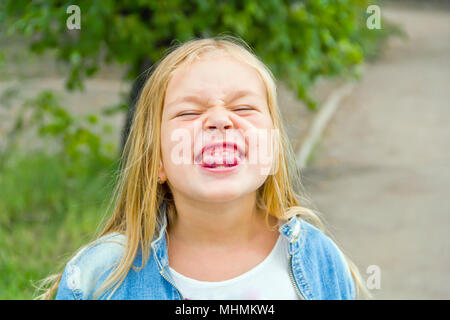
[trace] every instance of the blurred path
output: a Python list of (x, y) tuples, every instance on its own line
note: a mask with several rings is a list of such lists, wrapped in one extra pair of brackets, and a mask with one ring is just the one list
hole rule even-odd
[(415, 9), (410, 6), (401, 7), (383, 6), (381, 10), (383, 17), (402, 25), (409, 36), (408, 40), (392, 39), (381, 59), (374, 64), (367, 65), (364, 78), (351, 95), (345, 99), (327, 129), (311, 167), (303, 171), (303, 180), (308, 194), (331, 226), (330, 230), (349, 255), (359, 267), (364, 278), (368, 277), (366, 270), (369, 265), (378, 265), (381, 270), (381, 290), (371, 290), (376, 299), (450, 299), (450, 87), (450, 10)]

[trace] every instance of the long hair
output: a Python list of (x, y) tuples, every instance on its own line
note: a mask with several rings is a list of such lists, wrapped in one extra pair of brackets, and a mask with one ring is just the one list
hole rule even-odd
[[(278, 129), (276, 154), (275, 159), (277, 170), (271, 174), (257, 191), (256, 206), (265, 212), (266, 225), (270, 215), (282, 220), (286, 220), (295, 215), (302, 219), (308, 220), (321, 230), (325, 231), (320, 214), (311, 204), (301, 184), (300, 173), (296, 167), (294, 154), (284, 129), (277, 101), (277, 93), (275, 79), (268, 67), (254, 54), (252, 49), (242, 39), (229, 35), (223, 35), (212, 38), (196, 39), (180, 44), (174, 45), (165, 55), (156, 66), (145, 84), (141, 92), (132, 124), (121, 159), (119, 171), (119, 178), (114, 190), (110, 203), (114, 208), (113, 212), (102, 231), (98, 234), (97, 238), (114, 233), (119, 233), (125, 236), (124, 253), (113, 272), (111, 272), (94, 295), (98, 296), (110, 289), (110, 297), (124, 280), (135, 258), (141, 249), (142, 264), (138, 269), (144, 268), (150, 254), (150, 246), (159, 224), (158, 211), (163, 201), (168, 209), (169, 217), (177, 213), (168, 184), (158, 184), (158, 169), (161, 158), (160, 141), (161, 120), (165, 94), (171, 76), (180, 66), (189, 64), (196, 59), (200, 59), (202, 54), (218, 50), (222, 51), (254, 68), (258, 73), (265, 85), (268, 105), (274, 128)], [(41, 288), (46, 291), (37, 299), (50, 299), (54, 296), (62, 276), (62, 272), (43, 280)], [(356, 284), (358, 297), (369, 295), (356, 266), (345, 256)]]

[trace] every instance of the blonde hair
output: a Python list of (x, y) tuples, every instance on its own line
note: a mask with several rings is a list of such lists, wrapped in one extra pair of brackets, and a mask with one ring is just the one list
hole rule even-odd
[[(140, 247), (142, 255), (142, 264), (138, 269), (143, 268), (149, 257), (151, 243), (159, 225), (158, 216), (159, 208), (163, 201), (167, 205), (169, 217), (177, 212), (167, 184), (158, 184), (158, 170), (161, 157), (160, 150), (160, 127), (166, 89), (173, 73), (181, 66), (200, 58), (202, 54), (212, 51), (222, 51), (254, 68), (258, 73), (266, 87), (268, 105), (274, 128), (279, 130), (278, 141), (277, 170), (267, 178), (263, 185), (258, 189), (256, 205), (266, 214), (266, 225), (270, 214), (279, 219), (286, 220), (295, 215), (311, 222), (323, 232), (324, 227), (319, 214), (312, 206), (303, 189), (300, 179), (300, 173), (296, 167), (294, 155), (283, 126), (277, 102), (276, 86), (273, 74), (244, 41), (234, 36), (224, 35), (212, 38), (196, 39), (174, 46), (159, 63), (142, 89), (128, 138), (121, 158), (120, 175), (110, 203), (114, 205), (114, 211), (97, 238), (114, 233), (121, 233), (126, 237), (124, 253), (117, 266), (93, 296), (112, 289), (109, 298), (125, 279), (137, 254)], [(41, 289), (46, 291), (37, 299), (51, 299), (58, 288), (62, 273), (43, 279)], [(369, 296), (356, 266), (344, 255), (348, 263), (357, 288), (357, 295)]]

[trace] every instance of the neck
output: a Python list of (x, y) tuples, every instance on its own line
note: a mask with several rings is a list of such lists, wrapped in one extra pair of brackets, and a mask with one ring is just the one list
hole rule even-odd
[[(209, 246), (223, 247), (238, 246), (256, 240), (262, 236), (264, 230), (269, 231), (265, 224), (265, 217), (263, 212), (257, 209), (256, 204), (256, 192), (255, 192), (230, 201), (224, 202), (206, 202), (180, 197), (174, 197), (175, 205), (177, 209), (176, 218), (169, 223), (168, 232), (170, 238), (186, 245), (193, 245), (198, 247)], [(270, 216), (269, 221), (273, 226), (276, 223), (276, 219)]]

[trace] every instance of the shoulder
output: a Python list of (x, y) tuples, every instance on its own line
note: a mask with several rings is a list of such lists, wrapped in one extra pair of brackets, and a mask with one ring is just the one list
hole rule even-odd
[(111, 233), (100, 238), (81, 248), (78, 252), (66, 265), (61, 278), (57, 294), (56, 299), (88, 299), (94, 288), (97, 287), (99, 279), (112, 269), (122, 256), (125, 249), (125, 236), (118, 233)]
[(304, 268), (308, 270), (310, 281), (317, 283), (316, 286), (320, 288), (320, 298), (325, 299), (354, 299), (356, 294), (355, 287), (355, 283), (351, 273), (349, 265), (342, 251), (332, 239), (322, 231), (308, 222), (302, 220), (302, 226), (303, 236), (300, 242), (300, 250), (303, 259), (309, 261), (305, 264)]

